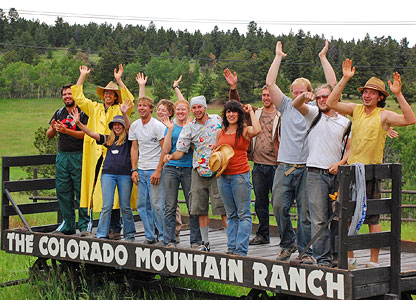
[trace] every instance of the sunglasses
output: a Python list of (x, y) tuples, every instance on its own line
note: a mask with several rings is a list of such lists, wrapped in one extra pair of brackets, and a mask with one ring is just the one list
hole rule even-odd
[(326, 99), (330, 96), (326, 94), (322, 94), (324, 95), (316, 96), (316, 100), (325, 99)]

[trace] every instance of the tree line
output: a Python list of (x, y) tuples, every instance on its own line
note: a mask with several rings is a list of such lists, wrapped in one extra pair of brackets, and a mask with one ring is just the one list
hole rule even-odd
[[(318, 54), (324, 45), (325, 37), (311, 34), (302, 30), (276, 36), (264, 30), (254, 22), (249, 22), (246, 33), (241, 33), (236, 29), (223, 32), (216, 26), (208, 33), (158, 28), (151, 22), (147, 27), (140, 25), (114, 25), (107, 23), (98, 24), (93, 22), (86, 25), (75, 24), (71, 25), (58, 16), (54, 25), (48, 25), (37, 20), (27, 20), (21, 17), (14, 8), (6, 12), (0, 8), (0, 98), (38, 98), (59, 96), (59, 89), (62, 84), (74, 83), (78, 75), (78, 65), (86, 64), (93, 68), (92, 84), (103, 85), (112, 79), (114, 67), (121, 63), (125, 65), (125, 82), (132, 91), (137, 91), (135, 76), (137, 72), (145, 72), (153, 89), (154, 99), (169, 98), (174, 94), (170, 84), (183, 73), (182, 89), (188, 99), (197, 94), (204, 94), (209, 100), (226, 101), (229, 87), (221, 75), (226, 66), (239, 74), (239, 91), (243, 102), (257, 101), (269, 67), (273, 59), (276, 41), (282, 41), (284, 51), (288, 54), (281, 66), (278, 82), (283, 91), (288, 92), (290, 83), (297, 77), (306, 77), (315, 85), (325, 81)], [(345, 90), (346, 97), (358, 96), (357, 87), (362, 85), (372, 76), (377, 76), (387, 82), (397, 70), (403, 77), (403, 93), (409, 102), (416, 101), (416, 46), (410, 47), (406, 38), (397, 41), (389, 36), (371, 38), (368, 34), (364, 39), (347, 41), (340, 39), (331, 39), (327, 56), (336, 71), (338, 78), (342, 77), (341, 63), (346, 58), (351, 58), (358, 71)], [(53, 59), (53, 50), (65, 48), (68, 55), (59, 59)]]

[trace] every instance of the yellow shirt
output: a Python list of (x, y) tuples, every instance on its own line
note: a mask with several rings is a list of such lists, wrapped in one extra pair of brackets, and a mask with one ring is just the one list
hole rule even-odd
[(355, 106), (352, 117), (351, 140), (351, 153), (348, 159), (348, 164), (358, 163), (367, 164), (380, 164), (383, 160), (383, 153), (385, 142), (387, 132), (382, 128), (381, 117), (382, 108), (378, 107), (372, 111), (368, 116), (364, 109), (364, 105), (360, 104)]
[[(100, 212), (102, 207), (101, 174), (101, 168), (94, 186), (96, 164), (101, 156), (105, 159), (107, 148), (102, 145), (97, 145), (96, 140), (86, 135), (84, 136), (82, 170), (81, 188), (80, 203), (80, 207), (93, 208), (93, 212)], [(82, 86), (73, 85), (71, 88), (73, 99), (82, 111), (89, 117), (87, 127), (97, 133), (106, 135), (110, 134), (110, 130), (108, 126), (109, 122), (117, 115), (121, 115), (119, 105), (113, 105), (108, 108), (106, 113), (104, 104), (92, 101), (85, 97)], [(121, 94), (120, 105), (126, 99), (134, 99), (134, 97), (127, 88), (121, 90)], [(133, 183), (131, 203), (133, 209), (136, 207), (137, 189)], [(119, 208), (118, 197), (118, 192), (116, 191), (114, 199), (114, 208)], [(133, 109), (133, 107), (126, 113), (130, 115)]]

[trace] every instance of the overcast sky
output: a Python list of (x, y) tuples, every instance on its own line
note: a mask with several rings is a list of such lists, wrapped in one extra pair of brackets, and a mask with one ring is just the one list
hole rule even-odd
[[(237, 1), (217, 0), (193, 1), (189, 0), (179, 1), (154, 0), (138, 1), (111, 1), (103, 0), (99, 1), (87, 0), (55, 1), (1, 0), (0, 7), (7, 12), (12, 7), (16, 8), (21, 17), (28, 19), (38, 19), (52, 25), (56, 19), (57, 15), (61, 15), (66, 22), (83, 24), (91, 22), (102, 23), (106, 21), (115, 24), (119, 22), (123, 24), (140, 24), (146, 26), (153, 20), (157, 28), (187, 29), (192, 32), (198, 29), (203, 33), (209, 32), (217, 25), (222, 30), (237, 28), (241, 34), (246, 32), (248, 21), (255, 21), (262, 29), (276, 35), (281, 34), (287, 34), (292, 30), (295, 34), (300, 28), (314, 35), (323, 35), (327, 38), (341, 38), (345, 41), (353, 39), (363, 39), (368, 32), (373, 37), (390, 36), (398, 41), (406, 37), (412, 47), (416, 42), (416, 16), (414, 8), (414, 1), (360, 0), (335, 1), (323, 0), (273, 0), (267, 1), (258, 0), (251, 1), (243, 0)], [(86, 18), (80, 18), (82, 14), (94, 15), (99, 17), (90, 16)], [(79, 15), (71, 18), (70, 15)]]

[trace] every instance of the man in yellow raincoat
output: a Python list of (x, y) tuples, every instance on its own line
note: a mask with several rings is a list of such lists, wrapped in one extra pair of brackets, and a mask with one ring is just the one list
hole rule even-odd
[[(117, 115), (122, 115), (119, 106), (126, 99), (134, 100), (133, 96), (124, 84), (121, 78), (124, 70), (120, 63), (118, 71), (114, 68), (114, 76), (121, 89), (111, 80), (106, 87), (97, 87), (97, 94), (104, 103), (95, 102), (85, 97), (83, 91), (83, 84), (87, 76), (92, 71), (85, 66), (80, 66), (80, 75), (76, 84), (71, 87), (72, 94), (75, 101), (78, 106), (89, 118), (87, 127), (93, 131), (102, 134), (110, 134), (108, 123)], [(100, 178), (101, 174), (102, 162), (105, 157), (107, 149), (101, 145), (97, 145), (96, 141), (88, 136), (85, 136), (84, 140), (82, 170), (80, 207), (92, 208), (94, 212), (100, 212), (102, 207), (102, 194)], [(114, 208), (113, 213), (109, 236), (111, 238), (119, 238), (121, 229), (120, 224), (120, 216), (117, 190), (115, 196)], [(132, 208), (135, 209), (136, 205), (137, 190), (134, 186), (132, 193)], [(127, 113), (130, 117), (133, 107)]]

